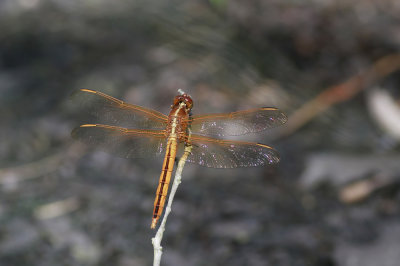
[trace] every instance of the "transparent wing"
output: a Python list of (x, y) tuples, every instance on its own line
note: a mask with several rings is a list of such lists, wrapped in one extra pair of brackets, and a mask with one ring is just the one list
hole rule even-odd
[(102, 150), (116, 155), (121, 157), (130, 158), (140, 158), (153, 157), (161, 155), (165, 152), (166, 144), (165, 131), (145, 130), (132, 130), (124, 128), (98, 124), (86, 124), (74, 129), (71, 134), (73, 138), (77, 139)]
[(286, 115), (276, 108), (269, 108), (261, 108), (235, 112), (222, 114), (218, 114), (198, 115), (192, 116), (190, 121), (191, 125), (191, 129), (194, 134), (215, 136), (218, 137), (243, 135), (244, 134), (258, 132), (284, 124), (287, 120)]
[(192, 135), (188, 143), (192, 145), (192, 150), (187, 159), (188, 162), (199, 164), (199, 165), (214, 168), (231, 168), (242, 167), (263, 166), (278, 163), (279, 161), (279, 154), (271, 147), (261, 144), (248, 142), (220, 140), (196, 135)]
[(73, 98), (74, 102), (77, 102), (80, 106), (84, 107), (87, 112), (95, 116), (99, 120), (95, 123), (107, 124), (129, 128), (156, 129), (165, 129), (168, 117), (165, 115), (159, 112), (139, 106), (129, 104), (103, 93), (97, 91), (85, 89), (81, 89), (73, 93), (71, 97)]

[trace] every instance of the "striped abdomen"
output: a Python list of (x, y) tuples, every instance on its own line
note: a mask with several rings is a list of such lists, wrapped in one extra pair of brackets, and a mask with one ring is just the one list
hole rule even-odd
[(164, 160), (161, 174), (159, 180), (159, 184), (157, 189), (156, 196), (154, 203), (153, 216), (151, 226), (152, 230), (156, 225), (158, 220), (162, 214), (166, 199), (173, 169), (175, 160), (177, 146), (177, 142), (176, 137), (170, 137), (167, 143), (166, 154)]

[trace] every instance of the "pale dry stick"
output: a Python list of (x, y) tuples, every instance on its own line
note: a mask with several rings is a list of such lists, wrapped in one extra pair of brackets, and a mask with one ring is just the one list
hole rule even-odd
[(65, 147), (61, 148), (58, 152), (45, 158), (19, 166), (7, 168), (0, 168), (0, 185), (12, 187), (16, 184), (23, 181), (40, 177), (50, 174), (57, 171), (62, 164), (66, 161), (72, 160), (76, 160), (83, 152), (82, 145), (69, 145), (69, 147)]
[[(162, 241), (163, 234), (165, 230), (165, 226), (168, 216), (171, 211), (171, 208), (174, 197), (178, 187), (181, 182), (183, 168), (188, 157), (191, 152), (192, 146), (190, 145), (185, 145), (184, 153), (180, 159), (177, 167), (172, 186), (169, 196), (167, 206), (161, 223), (154, 238), (152, 238), (152, 242), (154, 250), (154, 255), (153, 266), (159, 266), (161, 261), (162, 251), (161, 241)], [(191, 134), (189, 129), (189, 135), (188, 133), (189, 140)]]
[(15, 184), (22, 181), (35, 178), (40, 177), (45, 175), (56, 171), (65, 156), (65, 150), (49, 156), (43, 159), (40, 159), (34, 162), (29, 163), (19, 166), (7, 168), (0, 169), (0, 184), (3, 185)]

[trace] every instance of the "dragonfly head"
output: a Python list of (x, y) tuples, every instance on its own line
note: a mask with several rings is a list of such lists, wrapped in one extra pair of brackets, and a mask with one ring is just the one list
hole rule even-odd
[(182, 103), (184, 103), (186, 106), (187, 111), (190, 111), (192, 109), (193, 105), (193, 101), (190, 96), (186, 94), (181, 94), (183, 95), (179, 95), (174, 98), (174, 102), (172, 107), (174, 107), (180, 105)]

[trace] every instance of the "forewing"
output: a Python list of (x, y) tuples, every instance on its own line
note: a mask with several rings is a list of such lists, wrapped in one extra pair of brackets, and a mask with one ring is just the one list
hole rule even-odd
[(234, 136), (258, 132), (284, 124), (287, 120), (286, 115), (276, 108), (269, 108), (261, 108), (235, 112), (222, 114), (194, 115), (191, 119), (191, 129), (194, 134), (214, 136), (219, 137), (230, 136)]
[(96, 117), (98, 121), (93, 121), (96, 123), (107, 124), (129, 128), (154, 129), (165, 129), (167, 122), (167, 116), (159, 112), (139, 106), (129, 104), (103, 93), (97, 91), (85, 89), (81, 89), (73, 93), (72, 96), (74, 102), (78, 102), (84, 109), (86, 111)]
[(186, 160), (189, 162), (199, 164), (199, 165), (214, 168), (230, 168), (243, 167), (264, 166), (277, 163), (279, 162), (279, 154), (271, 147), (261, 144), (248, 142), (234, 141), (220, 140), (196, 135), (192, 135), (188, 142), (192, 147), (191, 153)]
[(163, 154), (165, 150), (166, 144), (165, 131), (145, 130), (132, 130), (124, 128), (98, 124), (86, 124), (76, 128), (72, 132), (72, 137), (101, 150), (126, 158), (142, 158), (159, 156)]

